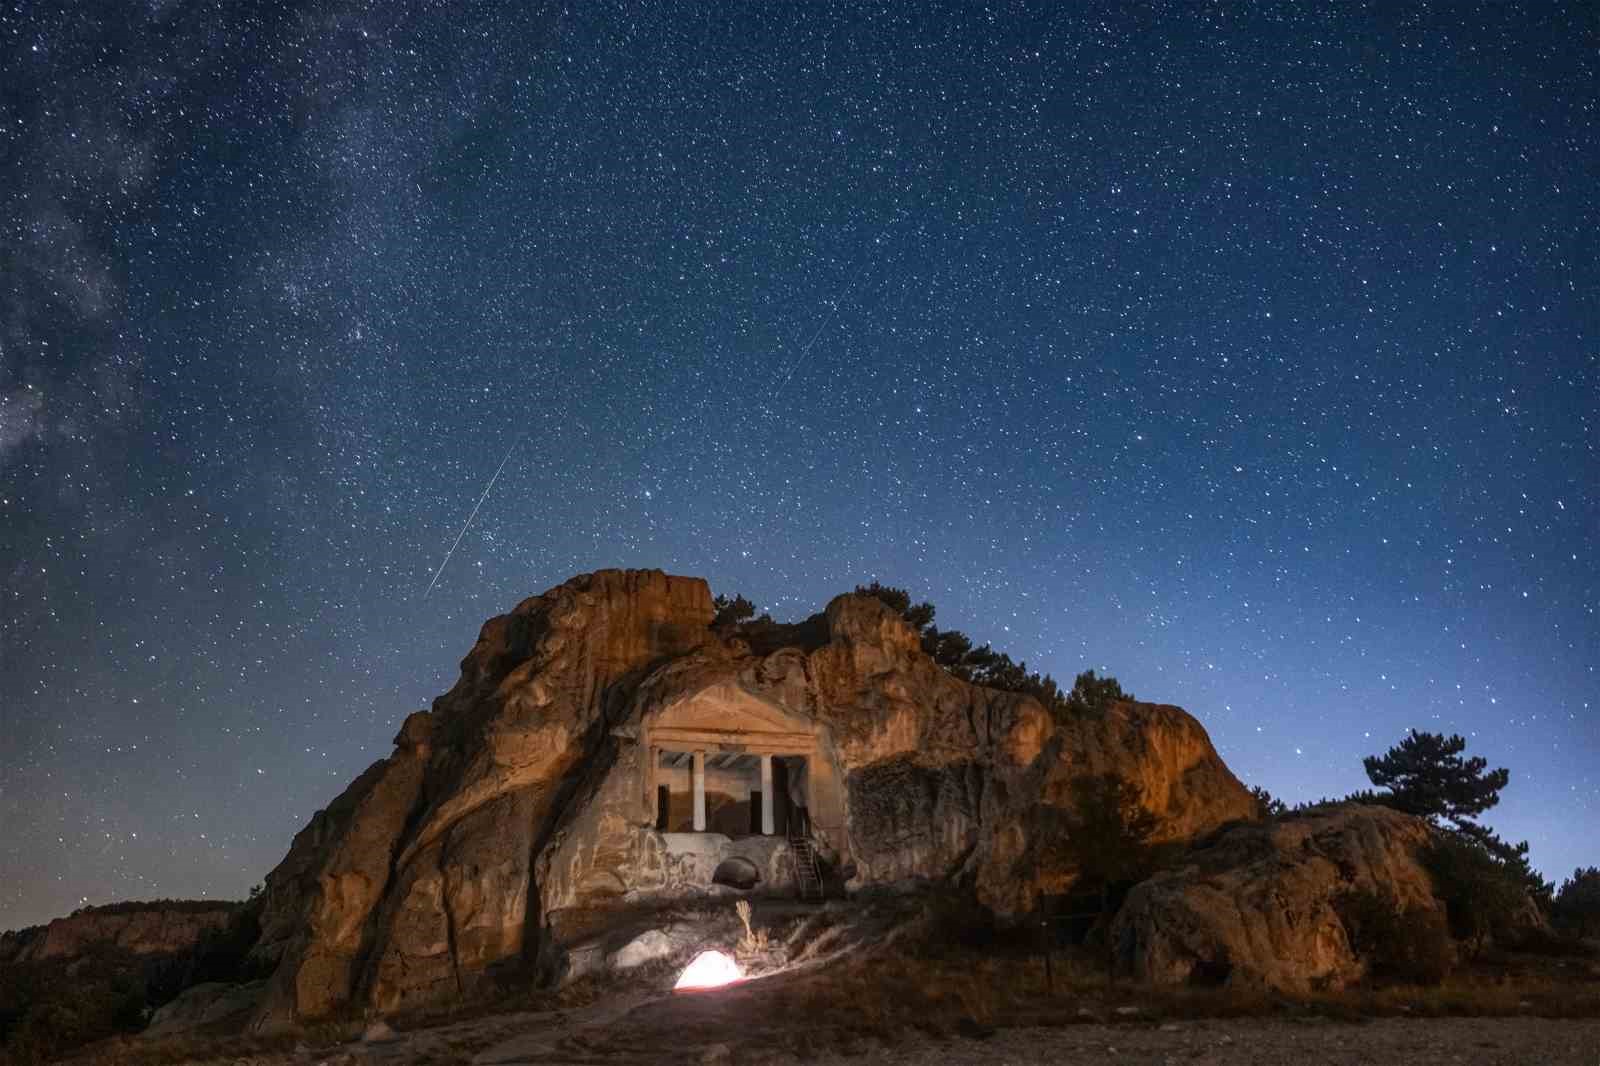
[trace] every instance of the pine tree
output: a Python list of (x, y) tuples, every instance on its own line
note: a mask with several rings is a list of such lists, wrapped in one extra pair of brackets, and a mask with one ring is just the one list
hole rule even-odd
[(1490, 771), (1484, 757), (1461, 758), (1466, 742), (1459, 734), (1450, 736), (1414, 731), (1382, 756), (1368, 756), (1362, 762), (1374, 786), (1389, 790), (1388, 803), (1396, 809), (1434, 821), (1445, 819), (1457, 827), (1498, 804), (1499, 793), (1509, 782), (1509, 771), (1503, 767)]
[(1058, 844), (1086, 882), (1099, 884), (1103, 888), (1138, 880), (1149, 872), (1150, 857), (1149, 840), (1158, 826), (1158, 818), (1144, 806), (1138, 787), (1118, 775), (1110, 773), (1076, 779), (1070, 784), (1071, 804), (1066, 820), (1066, 833)]
[(1528, 842), (1510, 844), (1474, 820), (1476, 816), (1494, 807), (1509, 781), (1508, 768), (1488, 769), (1487, 760), (1481, 757), (1462, 758), (1466, 742), (1460, 735), (1445, 736), (1411, 730), (1406, 738), (1381, 756), (1367, 756), (1362, 763), (1373, 785), (1388, 792), (1355, 795), (1351, 799), (1376, 801), (1424, 819), (1490, 859), (1541, 904), (1548, 904), (1553, 888), (1528, 862)]

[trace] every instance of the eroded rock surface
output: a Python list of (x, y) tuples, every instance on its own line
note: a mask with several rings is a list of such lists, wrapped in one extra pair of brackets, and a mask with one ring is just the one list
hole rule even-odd
[(1431, 832), (1423, 820), (1385, 808), (1353, 805), (1264, 824), (1243, 825), (1225, 832), (1213, 845), (1193, 851), (1188, 862), (1134, 887), (1111, 930), (1119, 968), (1131, 977), (1161, 983), (1227, 980), (1301, 993), (1314, 989), (1338, 989), (1363, 976), (1364, 964), (1353, 951), (1337, 909), (1340, 897), (1353, 891), (1374, 892), (1414, 912), (1441, 912), (1428, 875), (1417, 859)]
[(1220, 761), (1200, 725), (1178, 708), (1124, 702), (1102, 716), (1058, 720), (1031, 698), (972, 686), (951, 676), (920, 651), (918, 635), (873, 597), (841, 596), (819, 617), (745, 640), (712, 632), (712, 599), (705, 581), (648, 571), (603, 571), (574, 579), (486, 623), (452, 690), (406, 721), (393, 756), (374, 765), (299, 835), (285, 860), (269, 877), (259, 956), (279, 962), (259, 1026), (306, 1021), (347, 1005), (389, 1011), (466, 995), (502, 965), (539, 965), (551, 972), (582, 970), (569, 956), (619, 913), (691, 896), (736, 892), (711, 882), (724, 863), (759, 871), (758, 891), (786, 890), (794, 869), (784, 837), (657, 831), (657, 774), (670, 775), (661, 753), (708, 750), (723, 761), (769, 759), (780, 766), (765, 803), (802, 806), (825, 876), (856, 887), (951, 878), (973, 886), (983, 901), (1001, 913), (1025, 911), (1074, 874), (1039, 860), (1040, 811), (1062, 806), (1077, 775), (1117, 772), (1138, 785), (1167, 838), (1182, 839), (1254, 813), (1251, 797)]

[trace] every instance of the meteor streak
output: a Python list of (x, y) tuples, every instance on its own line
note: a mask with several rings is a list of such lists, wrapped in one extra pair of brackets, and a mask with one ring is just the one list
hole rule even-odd
[(437, 570), (424, 593), (424, 600), (431, 593), (444, 569), (465, 534), (507, 463), (512, 453), (526, 436), (526, 431), (515, 439), (489, 481)]

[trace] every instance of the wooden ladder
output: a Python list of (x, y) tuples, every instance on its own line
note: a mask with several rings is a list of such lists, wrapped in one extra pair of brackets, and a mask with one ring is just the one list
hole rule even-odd
[(806, 829), (807, 818), (790, 816), (787, 830), (787, 840), (794, 865), (799, 898), (803, 902), (811, 901), (820, 902), (824, 900), (825, 895), (813, 844)]

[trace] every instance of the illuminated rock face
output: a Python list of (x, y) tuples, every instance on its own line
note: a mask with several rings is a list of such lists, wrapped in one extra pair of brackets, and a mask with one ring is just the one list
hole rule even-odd
[(703, 952), (696, 956), (680, 976), (674, 986), (675, 991), (706, 989), (719, 987), (742, 980), (743, 976), (736, 962), (724, 953), (712, 950)]
[(1364, 963), (1353, 951), (1338, 910), (1342, 897), (1357, 891), (1382, 893), (1410, 913), (1412, 922), (1445, 921), (1443, 906), (1434, 896), (1431, 880), (1417, 859), (1432, 833), (1423, 820), (1381, 807), (1349, 806), (1263, 824), (1241, 826), (1224, 833), (1215, 843), (1191, 853), (1190, 862), (1135, 886), (1117, 917), (1111, 939), (1116, 946), (1118, 967), (1128, 976), (1157, 983), (1184, 984), (1203, 978), (1300, 994), (1319, 989), (1338, 989), (1363, 976)]
[[(1254, 801), (1220, 761), (1200, 725), (1178, 708), (1124, 702), (1097, 718), (1057, 720), (1031, 698), (972, 686), (951, 676), (920, 651), (918, 635), (875, 598), (846, 595), (806, 622), (744, 639), (712, 631), (712, 597), (705, 581), (648, 571), (604, 571), (575, 578), (486, 623), (452, 690), (406, 721), (393, 756), (374, 765), (297, 837), (288, 857), (269, 877), (260, 958), (278, 964), (258, 1028), (306, 1021), (349, 1005), (388, 1011), (471, 995), (490, 967), (521, 961), (561, 973), (569, 955), (628, 909), (711, 892), (715, 870), (735, 857), (759, 871), (758, 891), (783, 891), (793, 875), (783, 831), (763, 835), (769, 815), (805, 807), (812, 838), (827, 868), (854, 886), (961, 878), (999, 913), (1020, 913), (1071, 878), (1037, 859), (1042, 810), (1059, 809), (1078, 775), (1118, 772), (1140, 788), (1166, 839), (1180, 839), (1254, 813)], [(729, 797), (754, 833), (747, 836), (657, 831), (664, 787), (674, 830), (692, 796), (673, 774), (699, 774), (700, 792)]]

